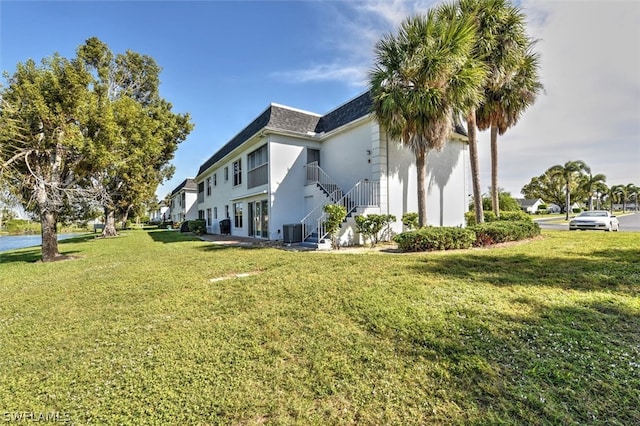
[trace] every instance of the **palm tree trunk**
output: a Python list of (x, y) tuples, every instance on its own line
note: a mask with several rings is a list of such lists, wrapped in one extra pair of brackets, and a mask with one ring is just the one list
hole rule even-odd
[(476, 118), (475, 109), (472, 109), (467, 116), (467, 126), (470, 160), (472, 182), (474, 207), (476, 223), (480, 224), (484, 222), (484, 216), (482, 202), (482, 196), (480, 188), (479, 165), (478, 152), (476, 134)]
[(419, 227), (426, 227), (427, 223), (426, 180), (426, 160), (427, 152), (425, 148), (421, 148), (415, 151), (417, 175), (418, 205)]
[(496, 216), (496, 217), (500, 217), (499, 197), (498, 176), (498, 129), (496, 125), (492, 125), (491, 128), (491, 187), (492, 209)]
[(567, 180), (566, 187), (565, 193), (566, 191), (565, 202), (566, 206), (565, 211), (565, 218), (568, 222), (569, 218), (570, 200), (570, 188), (569, 183)]

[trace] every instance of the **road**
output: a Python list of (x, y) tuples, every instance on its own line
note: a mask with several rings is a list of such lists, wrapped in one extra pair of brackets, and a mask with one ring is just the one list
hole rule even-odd
[[(640, 232), (640, 212), (631, 213), (627, 213), (623, 214), (617, 211), (616, 216), (619, 220), (620, 226), (620, 232)], [(545, 223), (548, 221), (542, 220), (537, 220), (541, 228), (541, 229), (568, 230), (568, 224), (563, 224)]]

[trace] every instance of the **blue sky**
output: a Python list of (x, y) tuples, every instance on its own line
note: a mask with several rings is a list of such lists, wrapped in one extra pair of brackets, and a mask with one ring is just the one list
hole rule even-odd
[[(190, 112), (196, 128), (180, 146), (175, 156), (176, 175), (157, 191), (161, 198), (185, 178), (194, 176), (202, 163), (273, 102), (323, 114), (366, 90), (366, 74), (372, 66), (374, 42), (395, 29), (407, 15), (427, 10), (434, 1), (373, 0), (295, 1), (62, 1), (0, 0), (0, 70), (14, 72), (17, 63), (31, 58), (37, 61), (56, 52), (71, 58), (88, 37), (97, 36), (117, 54), (128, 49), (152, 56), (162, 68), (160, 94), (174, 105), (175, 112)], [(516, 126), (500, 138), (500, 186), (518, 196), (522, 186), (554, 164), (581, 159), (591, 166), (593, 172), (608, 175), (608, 185), (634, 183), (640, 186), (640, 2), (634, 1), (523, 1), (519, 3), (528, 17), (530, 34), (538, 40), (537, 51), (541, 53), (542, 76), (546, 91)], [(481, 187), (485, 192), (490, 182), (488, 132), (480, 133)]]

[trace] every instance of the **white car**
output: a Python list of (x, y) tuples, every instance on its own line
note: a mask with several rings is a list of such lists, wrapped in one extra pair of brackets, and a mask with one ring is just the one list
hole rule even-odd
[(571, 220), (569, 224), (569, 230), (594, 230), (615, 231), (619, 231), (619, 223), (617, 218), (608, 211), (602, 210), (597, 210), (593, 211), (584, 211)]

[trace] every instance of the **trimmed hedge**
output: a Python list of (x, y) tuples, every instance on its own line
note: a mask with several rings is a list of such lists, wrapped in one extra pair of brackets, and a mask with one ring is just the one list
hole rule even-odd
[(422, 251), (445, 250), (470, 248), (475, 240), (475, 233), (471, 230), (463, 228), (441, 227), (426, 227), (418, 230), (401, 233), (396, 235), (393, 239), (398, 245), (399, 249), (406, 251)]
[(193, 233), (197, 235), (201, 235), (205, 233), (206, 233), (206, 224), (205, 220), (201, 219), (196, 219), (198, 220), (192, 220), (188, 221), (188, 230)]
[(521, 240), (534, 237), (540, 234), (540, 228), (538, 224), (530, 220), (524, 221), (502, 221), (490, 222), (472, 226), (468, 228), (475, 233), (476, 237), (474, 244), (477, 247), (490, 245), (504, 242)]
[(400, 250), (410, 252), (459, 249), (467, 249), (473, 246), (480, 247), (504, 242), (521, 240), (534, 237), (540, 234), (540, 228), (538, 224), (528, 219), (524, 221), (498, 221), (485, 223), (464, 228), (442, 227), (428, 227), (413, 231), (401, 233), (394, 237), (393, 241), (397, 243)]
[[(494, 212), (490, 211), (484, 211), (484, 217), (485, 223), (493, 222), (498, 221), (532, 221), (530, 215), (523, 211), (500, 211), (500, 218), (497, 217)], [(475, 217), (475, 213), (472, 211), (465, 213), (465, 219), (468, 226), (476, 225)]]

